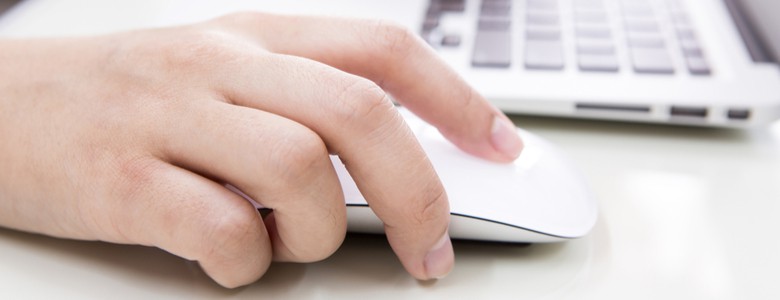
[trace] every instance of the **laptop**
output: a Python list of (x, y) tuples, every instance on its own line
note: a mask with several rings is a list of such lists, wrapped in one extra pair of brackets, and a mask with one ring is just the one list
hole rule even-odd
[(391, 19), (417, 32), (458, 72), (490, 101), (507, 113), (518, 114), (718, 127), (746, 128), (770, 123), (780, 117), (780, 18), (775, 17), (780, 10), (780, 1), (772, 0), (513, 0), (292, 0), (286, 1), (264, 0), (240, 1), (170, 0), (150, 26), (174, 25), (203, 20), (236, 11), (253, 10), (292, 14), (310, 14)]
[(6, 11), (15, 5), (18, 2), (15, 0), (0, 0), (0, 16), (2, 16), (5, 12)]

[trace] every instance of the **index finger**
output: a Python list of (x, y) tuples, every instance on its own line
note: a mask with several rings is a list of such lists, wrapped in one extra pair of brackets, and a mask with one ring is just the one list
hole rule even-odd
[(464, 151), (493, 161), (508, 162), (517, 158), (522, 150), (523, 145), (511, 121), (470, 86), (435, 53), (422, 39), (406, 28), (386, 21), (368, 20), (355, 20), (317, 17), (299, 17), (245, 13), (231, 16), (224, 19), (237, 30), (256, 40), (272, 52), (306, 57), (372, 80), (392, 95), (394, 99), (440, 130), (442, 134)]

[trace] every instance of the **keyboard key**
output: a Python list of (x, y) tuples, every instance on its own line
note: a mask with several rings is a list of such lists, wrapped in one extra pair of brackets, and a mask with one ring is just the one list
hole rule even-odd
[(564, 66), (564, 62), (563, 51), (561, 42), (555, 41), (527, 41), (525, 45), (525, 67), (529, 69), (562, 69)]
[(616, 48), (611, 39), (595, 39), (577, 38), (577, 54), (612, 54), (616, 53)]
[(601, 0), (576, 0), (578, 1), (573, 1), (574, 6), (577, 11), (602, 11), (605, 9), (604, 2)]
[(654, 12), (651, 5), (649, 3), (636, 1), (624, 1), (621, 7), (621, 11), (624, 17), (630, 18), (634, 17), (643, 18), (654, 17)]
[(611, 32), (609, 28), (604, 26), (584, 26), (578, 25), (575, 30), (577, 37), (586, 38), (610, 39), (612, 38)]
[(483, 0), (482, 3), (482, 5), (493, 6), (495, 6), (507, 4), (511, 5), (511, 4), (513, 0)]
[(493, 4), (489, 4), (483, 3), (480, 9), (480, 16), (491, 16), (510, 17), (511, 11), (511, 2), (505, 2), (507, 3)]
[(628, 45), (633, 48), (656, 48), (661, 49), (665, 48), (665, 43), (664, 39), (648, 38), (630, 38), (628, 41)]
[(532, 13), (530, 12), (526, 14), (526, 24), (533, 25), (559, 25), (559, 18), (558, 14), (550, 13)]
[(508, 68), (511, 63), (511, 35), (509, 31), (478, 31), (475, 38), (475, 45), (472, 60), (472, 65), (476, 67)]
[(664, 48), (666, 44), (664, 37), (658, 34), (629, 33), (627, 43), (629, 47), (636, 48)]
[(686, 56), (686, 64), (690, 73), (696, 75), (711, 75), (711, 69), (704, 57), (700, 56)]
[(511, 18), (493, 17), (481, 17), (478, 21), (478, 27), (477, 27), (479, 31), (509, 31), (511, 26)]
[(575, 22), (578, 24), (606, 24), (608, 21), (607, 14), (602, 11), (580, 11), (575, 14)]
[(426, 18), (423, 23), (422, 31), (430, 31), (439, 26), (440, 22), (439, 23), (439, 18)]
[(461, 12), (465, 11), (465, 0), (434, 0), (430, 2), (429, 11), (446, 12)]
[(679, 39), (696, 39), (696, 35), (694, 31), (689, 27), (685, 28), (678, 28), (676, 29), (677, 35)]
[(614, 54), (578, 54), (578, 63), (580, 70), (585, 71), (608, 72), (617, 72), (619, 69), (617, 58)]
[(625, 27), (626, 31), (633, 32), (639, 32), (656, 33), (660, 31), (658, 24), (653, 20), (625, 20)]
[(482, 10), (487, 9), (489, 9), (510, 10), (512, 6), (512, 1), (482, 1), (481, 5), (480, 6)]
[(536, 28), (530, 27), (526, 29), (526, 40), (561, 40), (561, 32), (558, 28), (554, 27), (538, 27)]
[(526, 7), (530, 10), (539, 10), (558, 11), (558, 5), (557, 0), (527, 0)]
[(694, 39), (683, 39), (679, 41), (681, 48), (685, 56), (703, 56), (703, 51), (698, 42)]
[(441, 45), (443, 46), (450, 47), (458, 47), (461, 43), (461, 36), (456, 34), (447, 34), (442, 37)]
[(663, 48), (631, 48), (631, 57), (634, 69), (638, 73), (674, 74), (674, 67), (667, 51)]

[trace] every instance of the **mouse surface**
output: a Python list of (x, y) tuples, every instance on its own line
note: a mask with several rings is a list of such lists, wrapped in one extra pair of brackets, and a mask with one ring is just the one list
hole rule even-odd
[[(400, 111), (421, 144), (438, 174), (448, 195), (451, 210), (450, 237), (457, 239), (527, 243), (554, 242), (581, 237), (588, 233), (597, 220), (597, 205), (583, 180), (560, 150), (548, 142), (526, 131), (518, 129), (525, 145), (523, 152), (513, 163), (501, 164), (490, 162), (470, 155), (460, 150), (444, 138), (436, 128), (426, 123), (402, 107)], [(331, 156), (344, 192), (347, 207), (349, 232), (384, 233), (382, 222), (374, 215), (338, 157)]]

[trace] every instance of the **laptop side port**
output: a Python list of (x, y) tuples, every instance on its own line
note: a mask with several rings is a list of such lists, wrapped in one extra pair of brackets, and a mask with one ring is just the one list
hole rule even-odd
[(576, 103), (576, 109), (584, 111), (600, 111), (623, 112), (630, 112), (649, 113), (651, 109), (650, 106), (644, 105), (616, 105), (612, 104), (590, 103)]
[(702, 118), (706, 118), (708, 114), (707, 108), (703, 107), (681, 106), (672, 106), (670, 110), (670, 115), (673, 117), (689, 117)]
[(738, 109), (732, 108), (727, 111), (727, 118), (730, 120), (737, 120), (741, 121), (748, 120), (750, 117), (750, 110), (748, 109)]

